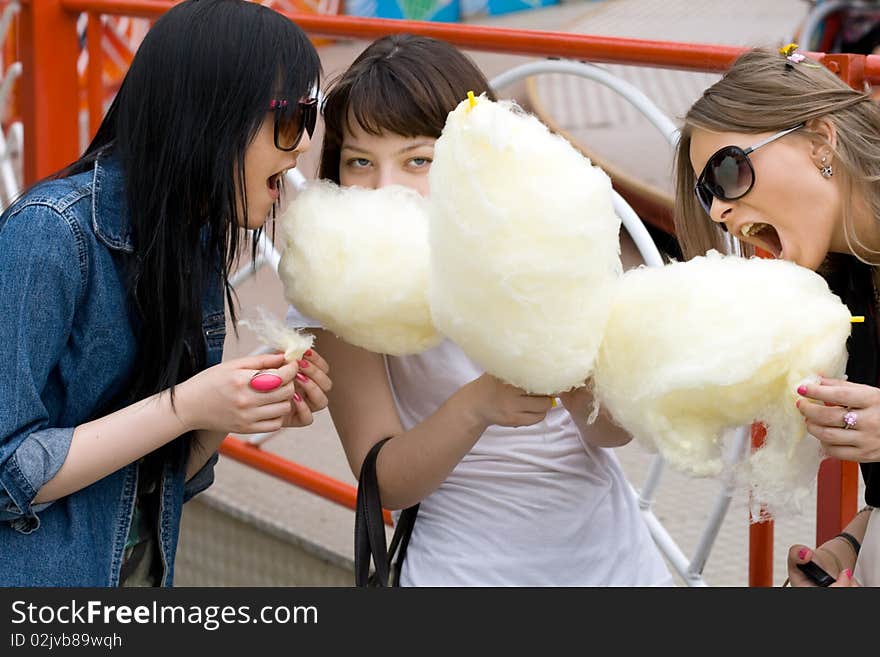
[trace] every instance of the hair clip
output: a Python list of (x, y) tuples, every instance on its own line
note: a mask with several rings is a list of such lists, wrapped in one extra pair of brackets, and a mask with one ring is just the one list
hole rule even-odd
[[(803, 53), (798, 52), (799, 46), (796, 42), (792, 42), (783, 47), (779, 48), (778, 52), (786, 58), (786, 69), (790, 71), (793, 67), (792, 64), (799, 64), (804, 62), (807, 58)], [(805, 63), (804, 66), (817, 68), (821, 65), (810, 63)]]

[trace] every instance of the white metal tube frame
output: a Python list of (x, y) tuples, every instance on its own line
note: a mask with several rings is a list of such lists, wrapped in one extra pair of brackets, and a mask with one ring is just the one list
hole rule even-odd
[[(20, 152), (20, 148), (17, 148), (15, 137), (19, 134), (14, 130), (15, 124), (10, 127), (9, 134), (4, 134), (0, 129), (0, 186), (2, 184), (0, 204), (4, 208), (15, 200), (22, 187), (12, 162), (13, 155)], [(5, 108), (6, 102), (13, 84), (22, 74), (22, 63), (15, 62), (6, 70), (0, 85), (0, 108)]]
[[(3, 207), (12, 202), (22, 188), (10, 159), (13, 150), (8, 147), (8, 135), (0, 134), (0, 183), (2, 183), (2, 199), (0, 203)], [(4, 71), (2, 83), (0, 83), (0, 110), (5, 112), (6, 102), (13, 84), (21, 76), (22, 70), (21, 62), (12, 62)], [(6, 6), (0, 18), (0, 46), (5, 43), (12, 20), (20, 10), (20, 6), (16, 1)]]
[(5, 43), (9, 27), (14, 17), (21, 10), (18, 2), (13, 2), (6, 6), (0, 18), (0, 44)]
[(813, 49), (818, 47), (818, 44), (814, 43), (814, 35), (821, 24), (828, 16), (838, 11), (854, 4), (852, 0), (845, 1), (837, 0), (831, 0), (831, 1), (819, 3), (808, 13), (800, 30), (800, 41), (805, 49)]
[(611, 89), (628, 101), (653, 125), (657, 128), (670, 144), (674, 146), (679, 139), (679, 130), (671, 120), (658, 108), (654, 102), (635, 86), (596, 65), (572, 60), (543, 60), (524, 64), (498, 75), (490, 81), (490, 86), (497, 90), (513, 83), (537, 74), (558, 73), (573, 75), (595, 81)]

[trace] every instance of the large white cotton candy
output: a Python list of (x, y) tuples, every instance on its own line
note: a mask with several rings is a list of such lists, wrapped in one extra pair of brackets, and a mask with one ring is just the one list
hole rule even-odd
[(301, 312), (321, 322), (323, 326), (351, 344), (376, 352), (397, 355), (416, 353), (438, 344), (441, 339), (432, 325), (427, 297), (429, 251), (427, 203), (416, 191), (399, 186), (390, 186), (375, 190), (352, 187), (341, 188), (329, 182), (314, 182), (298, 195), (281, 218), (285, 240), (279, 271), (287, 299)]
[(819, 442), (806, 434), (805, 421), (796, 407), (798, 385), (821, 374), (841, 376), (846, 362), (846, 340), (850, 331), (850, 312), (818, 274), (787, 261), (743, 258), (710, 252), (707, 256), (658, 268), (641, 268), (626, 272), (618, 288), (593, 378), (598, 399), (624, 428), (649, 446), (656, 446), (672, 466), (699, 476), (717, 475), (722, 469), (720, 438), (724, 429), (762, 421), (767, 425), (765, 445), (746, 460), (738, 475), (751, 484), (755, 512), (758, 504), (765, 503), (771, 511), (797, 510), (810, 493), (821, 457)]
[(481, 96), (473, 106), (467, 99), (451, 112), (436, 146), (430, 175), (431, 195), (431, 254), (430, 303), (435, 325), (485, 371), (534, 394), (553, 394), (582, 385), (591, 372), (610, 307), (612, 288), (621, 271), (619, 243), (620, 220), (613, 211), (610, 178), (563, 139), (509, 101), (493, 102)]

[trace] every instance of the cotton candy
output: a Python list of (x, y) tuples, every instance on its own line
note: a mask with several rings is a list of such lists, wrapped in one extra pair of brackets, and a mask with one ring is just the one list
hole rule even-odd
[(721, 436), (724, 429), (762, 421), (768, 430), (764, 446), (745, 460), (736, 474), (738, 480), (751, 486), (754, 519), (761, 503), (772, 513), (798, 511), (809, 496), (821, 457), (820, 444), (806, 433), (804, 418), (796, 407), (798, 385), (822, 374), (836, 377), (843, 373), (847, 356), (845, 343), (850, 331), (850, 312), (817, 273), (787, 261), (723, 256), (714, 251), (705, 256), (659, 268), (639, 268), (626, 273), (618, 287), (594, 374), (596, 398), (626, 430), (649, 447), (657, 448), (672, 466), (698, 476), (712, 476), (722, 472)]
[(251, 320), (243, 319), (239, 321), (239, 325), (251, 329), (264, 344), (270, 347), (284, 352), (285, 360), (289, 362), (301, 359), (306, 351), (312, 347), (314, 340), (314, 336), (296, 329), (289, 328), (278, 319), (273, 317), (262, 307), (257, 307), (259, 318)]
[(397, 355), (417, 353), (438, 344), (441, 339), (432, 323), (427, 299), (429, 250), (427, 201), (413, 190), (399, 186), (389, 186), (374, 190), (353, 187), (341, 188), (329, 182), (313, 182), (295, 198), (281, 218), (285, 241), (278, 271), (288, 300), (301, 312), (321, 322), (323, 327), (351, 344), (376, 352)]
[(613, 287), (621, 272), (619, 241), (620, 220), (613, 211), (610, 178), (562, 138), (550, 133), (544, 125), (509, 101), (493, 102), (482, 96), (475, 103), (465, 100), (450, 114), (436, 146), (429, 176), (431, 191), (431, 245), (430, 308), (435, 325), (484, 370), (533, 394), (553, 394), (583, 385), (591, 372), (609, 311)]

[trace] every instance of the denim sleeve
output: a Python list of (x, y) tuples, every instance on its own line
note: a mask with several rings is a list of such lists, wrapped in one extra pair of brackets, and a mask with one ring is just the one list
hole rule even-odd
[(186, 483), (184, 489), (183, 502), (185, 503), (212, 485), (214, 481), (214, 468), (218, 460), (218, 452), (215, 451), (204, 465)]
[(68, 342), (78, 300), (83, 288), (84, 265), (83, 240), (66, 218), (46, 205), (28, 204), (0, 218), (0, 341), (3, 349), (0, 370), (0, 521), (11, 521), (22, 531), (32, 531), (39, 525), (35, 513), (51, 503), (33, 505), (32, 500), (44, 484), (56, 474), (66, 457), (75, 428), (50, 427), (50, 417), (41, 395)]

